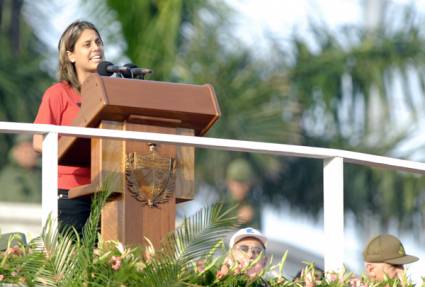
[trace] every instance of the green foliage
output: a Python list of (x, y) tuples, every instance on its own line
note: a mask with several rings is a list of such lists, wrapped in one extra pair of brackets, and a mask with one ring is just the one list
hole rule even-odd
[[(375, 287), (396, 286), (411, 287), (415, 286), (404, 273), (400, 279), (393, 279), (387, 278), (381, 282), (370, 281), (366, 276), (356, 277), (350, 272), (343, 270), (339, 272), (321, 272), (316, 269), (313, 264), (308, 264), (302, 271), (299, 277), (289, 280), (281, 275), (283, 270), (287, 252), (283, 255), (282, 260), (279, 264), (272, 266), (269, 262), (261, 272), (254, 275), (249, 275), (249, 266), (242, 268), (238, 265), (231, 266), (225, 273), (223, 267), (224, 255), (215, 257), (216, 247), (222, 246), (222, 242), (212, 247), (204, 266), (200, 269), (194, 266), (189, 269), (185, 268), (173, 261), (173, 257), (166, 256), (162, 254), (153, 254), (144, 257), (138, 248), (126, 248), (117, 241), (99, 241), (98, 248), (93, 250), (93, 259), (86, 265), (89, 270), (79, 270), (82, 274), (75, 272), (77, 263), (84, 246), (72, 245), (74, 237), (69, 235), (57, 237), (52, 246), (41, 249), (32, 244), (26, 246), (22, 244), (11, 246), (4, 252), (0, 253), (0, 283), (13, 283), (28, 286), (153, 286), (207, 286), (211, 287), (238, 286), (262, 286), (299, 287), (303, 286), (344, 287), (362, 287), (371, 286)], [(60, 248), (66, 245), (70, 248)]]
[(190, 286), (212, 286), (216, 287), (227, 286), (283, 286), (287, 287), (312, 286), (356, 287), (365, 286), (414, 286), (405, 275), (400, 279), (386, 279), (382, 282), (371, 282), (365, 277), (357, 278), (344, 270), (337, 272), (319, 273), (312, 264), (308, 265), (299, 276), (292, 281), (287, 279), (282, 275), (288, 252), (284, 253), (280, 262), (275, 265), (262, 254), (250, 263), (240, 260), (224, 250), (223, 238), (235, 225), (236, 218), (228, 216), (232, 213), (218, 204), (203, 209), (193, 216), (184, 220), (181, 226), (167, 237), (158, 251), (151, 245), (128, 248), (116, 241), (104, 241), (98, 236), (97, 229), (101, 209), (110, 195), (111, 180), (99, 189), (93, 202), (92, 212), (83, 232), (84, 237), (80, 240), (74, 229), (58, 233), (53, 220), (49, 219), (40, 237), (34, 239), (27, 246), (20, 236), (10, 237), (7, 248), (4, 252), (0, 252), (0, 283), (22, 284), (26, 286)]
[(10, 242), (17, 242), (11, 239), (7, 250), (0, 254), (0, 282), (21, 282), (31, 286), (39, 284), (43, 286), (116, 286), (176, 286), (182, 286), (183, 282), (192, 276), (193, 270), (191, 262), (196, 258), (204, 256), (210, 249), (210, 244), (215, 244), (223, 238), (227, 232), (235, 226), (235, 218), (229, 216), (228, 212), (223, 210), (221, 205), (216, 205), (202, 210), (192, 217), (185, 219), (182, 225), (163, 242), (161, 249), (155, 251), (152, 246), (131, 248), (125, 248), (121, 243), (114, 241), (104, 241), (98, 237), (98, 226), (101, 210), (110, 194), (111, 189), (109, 180), (96, 194), (89, 219), (84, 228), (82, 240), (74, 230), (67, 230), (59, 233), (54, 226), (54, 221), (50, 220), (44, 228), (41, 236), (32, 240), (26, 247), (23, 243), (12, 247)]
[[(293, 43), (294, 47), (293, 63), (288, 71), (291, 98), (299, 103), (303, 110), (302, 114), (304, 134), (302, 145), (317, 146), (351, 150), (380, 155), (395, 155), (400, 144), (414, 128), (421, 106), (413, 103), (423, 101), (424, 85), (417, 86), (422, 95), (414, 95), (411, 91), (412, 81), (425, 82), (422, 71), (425, 63), (425, 54), (422, 48), (425, 43), (423, 34), (418, 26), (406, 21), (406, 25), (396, 29), (382, 28), (373, 33), (360, 28), (343, 29), (340, 33), (331, 32), (323, 27), (313, 27), (315, 42), (314, 48), (298, 37), (294, 37)], [(345, 165), (345, 205), (347, 210), (353, 210), (360, 222), (374, 214), (380, 219), (384, 230), (390, 221), (396, 219), (400, 222), (400, 227), (410, 228), (415, 224), (423, 224), (423, 220), (414, 219), (420, 214), (424, 204), (421, 194), (424, 189), (424, 181), (420, 176), (358, 166)], [(270, 201), (276, 203), (276, 198), (283, 199), (314, 214), (321, 210), (322, 194), (322, 164), (313, 160), (299, 159), (287, 160), (288, 168), (280, 173), (280, 180), (267, 183), (265, 190)], [(401, 126), (398, 115), (399, 109), (394, 104), (394, 80), (400, 81), (403, 88), (403, 97), (412, 123), (410, 127)], [(273, 192), (280, 187), (281, 194)]]
[[(256, 58), (254, 52), (233, 38), (228, 27), (233, 24), (228, 19), (218, 12), (209, 16), (208, 21), (195, 23), (192, 36), (182, 48), (181, 56), (178, 61), (176, 71), (183, 81), (200, 84), (209, 83), (214, 87), (221, 111), (221, 118), (207, 134), (212, 137), (284, 143), (298, 143), (300, 139), (298, 119), (299, 115), (297, 106), (292, 103), (288, 97), (287, 82), (277, 71), (285, 68), (285, 63), (281, 55), (275, 55), (273, 62)], [(279, 159), (253, 154), (224, 153), (211, 150), (200, 150), (197, 154), (197, 163), (198, 173), (201, 181), (220, 185), (225, 177), (226, 167), (234, 158), (245, 157), (253, 166), (258, 180), (274, 176), (282, 167)]]
[[(0, 14), (0, 47), (1, 51), (0, 56), (0, 121), (23, 122), (33, 122), (43, 91), (53, 79), (46, 73), (40, 70), (40, 66), (43, 59), (41, 51), (46, 49), (36, 36), (31, 28), (26, 22), (22, 15), (22, 1), (18, 0), (7, 0), (1, 1)], [(0, 150), (3, 155), (0, 159), (0, 169), (6, 165), (13, 166), (8, 155), (14, 143), (13, 135), (0, 135)], [(28, 181), (32, 181), (31, 177), (27, 177)], [(7, 192), (7, 184), (4, 191)], [(32, 184), (36, 185), (37, 181), (35, 181)]]
[(166, 255), (173, 257), (177, 260), (179, 264), (190, 262), (199, 257), (205, 253), (204, 246), (211, 246), (223, 238), (223, 232), (228, 232), (235, 224), (236, 218), (231, 214), (232, 209), (224, 210), (223, 206), (219, 204), (210, 209), (203, 210), (199, 211), (190, 218), (185, 218), (182, 224), (182, 226), (169, 236), (162, 245), (162, 252)]
[[(298, 100), (313, 119), (321, 122), (325, 127), (323, 136), (330, 138), (344, 136), (347, 140), (360, 144), (371, 132), (383, 135), (391, 128), (397, 109), (392, 103), (391, 93), (394, 88), (394, 79), (398, 77), (402, 83), (405, 101), (414, 120), (417, 116), (418, 108), (413, 104), (415, 100), (411, 90), (409, 72), (416, 71), (420, 83), (424, 81), (422, 70), (425, 63), (425, 54), (422, 48), (425, 42), (417, 26), (410, 25), (394, 31), (383, 29), (371, 34), (366, 30), (358, 28), (346, 29), (340, 34), (332, 33), (324, 28), (314, 27), (315, 43), (319, 46), (314, 48), (309, 47), (304, 40), (295, 37), (293, 41), (294, 51), (294, 62), (289, 73), (294, 100)], [(342, 103), (345, 99), (352, 113), (342, 114)], [(350, 90), (343, 86), (343, 76), (350, 82)], [(314, 114), (314, 108), (323, 107), (324, 114)], [(371, 119), (380, 123), (378, 131), (372, 129), (374, 123)], [(380, 103), (379, 107), (370, 107), (374, 99)], [(344, 132), (348, 127), (351, 133)]]
[[(11, 35), (12, 15), (11, 1), (6, 0), (1, 11), (3, 19), (0, 25), (0, 44), (2, 52), (0, 55), (0, 121), (33, 122), (42, 93), (52, 79), (44, 72), (40, 70), (41, 61), (43, 60), (40, 51), (45, 48), (25, 21), (22, 16), (20, 11), (17, 12), (19, 16), (20, 30), (17, 31), (18, 35)], [(12, 41), (16, 37), (19, 39), (18, 46), (14, 45)]]
[(187, 1), (179, 0), (166, 1), (162, 0), (152, 1), (139, 0), (133, 1), (123, 1), (107, 0), (107, 5), (116, 12), (116, 17), (119, 21), (122, 27), (123, 35), (126, 40), (127, 46), (126, 54), (130, 57), (133, 62), (141, 66), (153, 68), (154, 73), (150, 78), (160, 80), (166, 80), (171, 78), (176, 59), (178, 55), (180, 46), (185, 40), (183, 29), (184, 26), (193, 22), (199, 16), (197, 12), (201, 9), (206, 7), (208, 1), (204, 0)]

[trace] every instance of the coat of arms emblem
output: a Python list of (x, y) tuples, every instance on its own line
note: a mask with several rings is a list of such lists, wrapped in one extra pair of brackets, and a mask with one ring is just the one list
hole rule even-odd
[(132, 195), (137, 200), (141, 202), (143, 206), (157, 207), (159, 203), (167, 202), (169, 198), (173, 195), (175, 184), (176, 162), (173, 158), (162, 156), (157, 152), (155, 144), (149, 144), (150, 149), (148, 153), (144, 154), (131, 153), (127, 155), (126, 166), (126, 170), (127, 188)]

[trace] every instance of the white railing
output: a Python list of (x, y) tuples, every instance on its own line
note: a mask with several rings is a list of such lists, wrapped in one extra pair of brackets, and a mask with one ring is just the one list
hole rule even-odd
[(87, 138), (94, 137), (124, 140), (137, 140), (149, 142), (188, 145), (200, 148), (234, 151), (251, 152), (284, 156), (322, 159), (324, 163), (323, 171), (324, 203), (324, 231), (326, 244), (324, 254), (325, 270), (337, 270), (342, 267), (344, 256), (344, 219), (343, 196), (343, 163), (348, 162), (362, 165), (415, 173), (425, 174), (425, 163), (416, 162), (380, 156), (334, 149), (320, 148), (303, 146), (247, 141), (243, 141), (213, 138), (163, 134), (142, 132), (124, 131), (90, 128), (20, 123), (0, 122), (0, 133), (9, 133), (44, 134), (42, 158), (42, 224), (44, 224), (49, 214), (57, 215), (58, 135), (76, 136)]

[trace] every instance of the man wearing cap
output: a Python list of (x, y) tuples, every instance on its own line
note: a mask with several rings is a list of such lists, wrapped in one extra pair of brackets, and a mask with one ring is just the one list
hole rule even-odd
[[(225, 260), (222, 267), (217, 275), (219, 278), (228, 274), (230, 270), (234, 270), (236, 273), (244, 271), (249, 277), (254, 277), (260, 274), (266, 264), (267, 259), (265, 255), (265, 251), (267, 243), (267, 239), (261, 232), (253, 228), (249, 227), (238, 230), (231, 238), (229, 243), (230, 253), (228, 257)], [(248, 265), (250, 269), (247, 269)], [(261, 256), (261, 258), (257, 257)]]
[(389, 279), (393, 279), (400, 278), (404, 270), (404, 264), (416, 262), (419, 258), (411, 255), (407, 255), (402, 244), (398, 238), (389, 234), (382, 234), (384, 235), (379, 235), (371, 239), (363, 252), (363, 255), (365, 263), (365, 272), (369, 279), (375, 281), (384, 281), (385, 276)]
[(242, 158), (231, 160), (227, 168), (226, 177), (226, 182), (227, 192), (226, 197), (222, 200), (230, 207), (237, 205), (237, 209), (235, 211), (236, 215), (241, 226), (245, 227), (252, 226), (256, 228), (261, 228), (261, 206), (259, 198), (260, 195), (255, 187), (255, 175), (250, 163), (246, 160)]

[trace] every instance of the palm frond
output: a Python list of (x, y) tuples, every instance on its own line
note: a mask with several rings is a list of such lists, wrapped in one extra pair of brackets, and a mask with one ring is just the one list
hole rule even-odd
[(218, 203), (212, 206), (202, 209), (192, 216), (188, 218), (185, 218), (181, 226), (176, 229), (165, 241), (162, 245), (164, 253), (172, 256), (183, 265), (205, 255), (218, 241), (223, 239), (225, 235), (236, 227), (237, 219), (232, 212), (232, 209), (228, 210), (225, 210), (223, 204)]
[(216, 246), (217, 242), (221, 241), (229, 231), (235, 228), (237, 219), (232, 214), (231, 210), (224, 210), (222, 204), (216, 204), (212, 206), (204, 208), (192, 216), (185, 219), (181, 225), (162, 242), (161, 248), (149, 262), (143, 270), (141, 274), (141, 281), (148, 286), (179, 286), (190, 277), (194, 275), (191, 271), (194, 261), (207, 255), (211, 250), (211, 246)]
[(30, 244), (33, 249), (44, 256), (44, 264), (41, 266), (34, 266), (34, 268), (40, 268), (36, 273), (35, 281), (41, 284), (44, 284), (48, 286), (57, 286), (58, 283), (62, 281), (66, 281), (75, 269), (76, 265), (75, 256), (77, 249), (74, 243), (75, 233), (72, 229), (69, 229), (60, 234), (55, 226), (54, 221), (51, 217), (49, 217), (40, 237), (35, 238)]
[(141, 275), (140, 282), (141, 286), (150, 286), (154, 287), (169, 286), (181, 286), (181, 276), (180, 276), (182, 268), (177, 262), (164, 258), (159, 261), (154, 260), (144, 269)]

